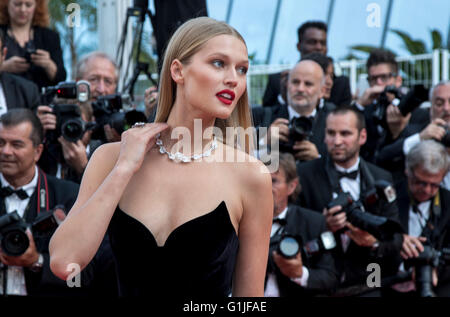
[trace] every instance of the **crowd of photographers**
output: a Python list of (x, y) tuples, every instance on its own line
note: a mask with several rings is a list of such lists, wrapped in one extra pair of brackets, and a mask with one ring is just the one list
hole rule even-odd
[[(327, 26), (321, 22), (311, 21), (299, 26), (297, 47), (301, 58), (293, 68), (277, 74), (270, 75), (262, 106), (253, 107), (254, 125), (260, 128), (269, 127), (268, 131), (259, 130), (258, 153), (261, 157), (268, 151), (280, 151), (280, 170), (272, 174), (274, 203), (274, 213), (266, 288), (266, 296), (291, 296), (297, 294), (316, 296), (409, 297), (450, 296), (449, 264), (450, 188), (450, 82), (441, 82), (428, 90), (423, 86), (403, 87), (399, 68), (393, 54), (386, 50), (376, 49), (371, 52), (366, 64), (369, 87), (359, 96), (351, 97), (347, 76), (334, 76), (331, 59), (327, 57)], [(280, 148), (269, 148), (278, 143)]]
[[(265, 296), (450, 296), (450, 232), (450, 82), (439, 83), (428, 92), (423, 86), (403, 87), (395, 57), (388, 51), (376, 50), (371, 53), (367, 62), (369, 88), (356, 98), (351, 97), (348, 77), (334, 75), (333, 60), (327, 56), (327, 26), (321, 22), (308, 22), (299, 27), (297, 45), (301, 58), (293, 68), (270, 76), (262, 105), (252, 107), (255, 128), (268, 127), (267, 134), (258, 134), (260, 151), (269, 150), (264, 144), (279, 144), (279, 169), (272, 174), (274, 213), (265, 289)], [(40, 95), (35, 83), (2, 70), (0, 74), (0, 200), (0, 294), (9, 296), (42, 295), (84, 296), (88, 295), (117, 296), (117, 289), (114, 264), (107, 234), (93, 260), (79, 276), (82, 287), (71, 287), (56, 278), (49, 269), (48, 241), (75, 201), (82, 175), (92, 153), (103, 143), (119, 141), (121, 133), (137, 121), (153, 121), (158, 89), (153, 86), (145, 91), (145, 113), (135, 111), (126, 98), (117, 93), (118, 71), (114, 61), (104, 53), (92, 52), (81, 58), (74, 71), (75, 81), (43, 86)], [(421, 107), (426, 100), (430, 102), (429, 108)], [(5, 37), (0, 33), (1, 44)]]

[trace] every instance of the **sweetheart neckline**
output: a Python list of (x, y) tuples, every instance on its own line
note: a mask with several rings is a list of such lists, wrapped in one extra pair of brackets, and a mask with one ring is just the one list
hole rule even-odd
[(228, 209), (226, 205), (225, 201), (222, 200), (216, 208), (211, 211), (201, 215), (193, 218), (181, 224), (171, 231), (167, 237), (162, 245), (158, 245), (158, 243), (152, 231), (146, 225), (136, 218), (126, 212), (118, 205), (117, 208), (123, 215), (137, 223), (144, 228), (146, 232), (150, 235), (155, 244), (157, 248), (166, 248), (167, 244), (170, 239), (176, 232), (180, 230), (188, 224), (199, 220), (203, 218), (211, 215), (218, 211), (222, 205), (224, 206), (227, 214), (227, 218), (233, 230), (234, 236), (238, 237), (235, 229), (231, 221)]

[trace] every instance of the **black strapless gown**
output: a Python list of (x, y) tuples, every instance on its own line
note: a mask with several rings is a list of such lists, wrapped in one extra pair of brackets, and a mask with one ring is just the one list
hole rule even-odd
[(158, 246), (154, 236), (146, 226), (117, 207), (109, 226), (108, 231), (116, 265), (120, 296), (185, 297), (212, 296), (228, 296), (231, 291), (231, 285), (239, 243), (236, 233), (230, 219), (226, 205), (223, 200), (213, 211), (184, 223), (171, 232), (163, 246)]

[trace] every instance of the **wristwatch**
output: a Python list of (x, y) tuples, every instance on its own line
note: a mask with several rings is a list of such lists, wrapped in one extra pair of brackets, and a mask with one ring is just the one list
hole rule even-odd
[(44, 258), (42, 254), (39, 254), (38, 260), (32, 264), (29, 268), (32, 272), (40, 272), (42, 269), (44, 262)]

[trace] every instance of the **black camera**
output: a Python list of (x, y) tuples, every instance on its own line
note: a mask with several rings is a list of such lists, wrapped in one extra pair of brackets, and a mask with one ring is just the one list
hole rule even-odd
[[(62, 221), (65, 216), (65, 212), (64, 214), (65, 207), (61, 205), (57, 205), (51, 210), (39, 213), (32, 225), (32, 230), (33, 234), (42, 235), (52, 235)], [(59, 214), (56, 213), (59, 212)]]
[(34, 42), (31, 40), (29, 40), (25, 45), (24, 50), (25, 48), (25, 58), (28, 63), (31, 63), (31, 55), (36, 53), (36, 48)]
[(294, 117), (289, 124), (289, 142), (280, 142), (280, 152), (288, 152), (294, 154), (293, 147), (296, 141), (300, 142), (305, 140), (309, 140), (312, 134), (313, 121), (306, 117)]
[(52, 106), (53, 112), (57, 119), (56, 128), (53, 132), (53, 139), (55, 140), (61, 135), (67, 140), (74, 143), (81, 139), (86, 131), (91, 129), (96, 125), (93, 123), (86, 123), (81, 117), (81, 112), (79, 106), (71, 104), (56, 104)]
[(429, 245), (424, 245), (424, 251), (420, 253), (418, 257), (408, 259), (405, 263), (405, 268), (414, 267), (416, 276), (415, 281), (416, 289), (420, 297), (434, 297), (436, 296), (433, 290), (432, 281), (432, 274), (433, 268), (437, 268), (441, 264), (445, 264), (450, 262), (450, 249), (444, 248), (440, 251), (436, 250), (436, 249)]
[(93, 133), (93, 138), (100, 139), (106, 141), (103, 129), (104, 125), (108, 124), (120, 134), (129, 128), (134, 124), (138, 122), (147, 122), (147, 119), (144, 113), (136, 110), (124, 110), (124, 98), (119, 94), (111, 94), (113, 95), (100, 96), (92, 104), (94, 115), (96, 119), (96, 127)]
[(61, 82), (54, 86), (44, 87), (41, 98), (41, 105), (50, 105), (55, 98), (66, 99), (76, 99), (80, 102), (87, 102), (90, 98), (90, 83), (84, 80), (81, 80), (77, 82)]
[(57, 138), (62, 135), (67, 140), (71, 142), (76, 142), (81, 139), (86, 131), (92, 129), (96, 124), (84, 122), (81, 117), (81, 111), (78, 105), (72, 104), (66, 104), (54, 103), (54, 98), (65, 99), (76, 99), (80, 102), (85, 102), (89, 100), (90, 96), (90, 84), (86, 81), (79, 81), (77, 82), (61, 82), (57, 85), (44, 88), (41, 98), (41, 104), (47, 105), (53, 109), (52, 113), (57, 117), (56, 130), (47, 132), (47, 138), (50, 143), (57, 142)]
[[(386, 128), (387, 127), (386, 116), (386, 112), (387, 108), (391, 103), (398, 107), (399, 110), (402, 115), (405, 116), (416, 109), (418, 107), (425, 101), (428, 100), (428, 90), (422, 85), (416, 85), (412, 87), (406, 95), (402, 94), (399, 89), (392, 85), (385, 87), (384, 91), (380, 94), (377, 100), (377, 105), (372, 115), (374, 120), (375, 124), (380, 125)], [(387, 93), (394, 95), (394, 101), (390, 102)]]
[(19, 256), (27, 250), (29, 246), (29, 239), (26, 233), (27, 225), (17, 212), (16, 210), (11, 213), (9, 213), (0, 217), (0, 235), (1, 245), (2, 251), (6, 254), (10, 256)]
[[(351, 195), (346, 192), (341, 192), (337, 197), (328, 204), (327, 208), (329, 209), (340, 205), (343, 209), (339, 212), (345, 212), (348, 220), (351, 224), (371, 234), (380, 240), (385, 240), (391, 238), (393, 234), (404, 232), (400, 224), (387, 218), (363, 211), (364, 207), (360, 201), (354, 201)], [(379, 195), (379, 190), (375, 190), (374, 192), (370, 191), (368, 195), (365, 196), (365, 200), (367, 204), (372, 205), (376, 204), (379, 199), (384, 197)], [(387, 189), (383, 187), (383, 191), (389, 191), (389, 200), (392, 201), (392, 187)]]
[(292, 235), (288, 233), (282, 233), (276, 236), (271, 239), (271, 243), (276, 243), (277, 245), (276, 249), (279, 254), (288, 259), (294, 258), (303, 248), (304, 253), (307, 257), (311, 257), (314, 255), (324, 251), (333, 249), (336, 245), (336, 242), (334, 236), (330, 231), (326, 231), (321, 234), (319, 239), (314, 239), (303, 244), (302, 239), (299, 235)]
[[(4, 253), (11, 256), (21, 256), (28, 248), (30, 243), (26, 232), (28, 225), (16, 211), (11, 212), (0, 217), (0, 235), (1, 247)], [(64, 206), (58, 205), (54, 209), (44, 212), (40, 212), (31, 226), (31, 228), (37, 249), (42, 249), (48, 247), (48, 244), (52, 235), (65, 216), (64, 211)]]

